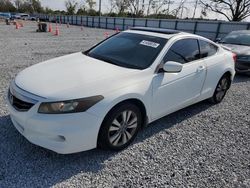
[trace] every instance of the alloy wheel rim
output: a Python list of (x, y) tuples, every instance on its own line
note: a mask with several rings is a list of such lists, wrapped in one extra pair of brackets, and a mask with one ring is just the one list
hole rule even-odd
[(216, 98), (218, 101), (222, 100), (228, 88), (228, 82), (227, 78), (223, 78), (219, 83), (216, 89)]
[(134, 112), (130, 110), (128, 110), (121, 112), (112, 122), (111, 126), (109, 128), (109, 142), (114, 146), (119, 146), (124, 145), (129, 142), (134, 135), (138, 126), (138, 120), (137, 116)]

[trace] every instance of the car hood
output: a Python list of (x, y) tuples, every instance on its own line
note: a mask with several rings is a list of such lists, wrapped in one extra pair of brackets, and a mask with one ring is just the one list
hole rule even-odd
[(30, 93), (49, 99), (69, 99), (86, 97), (96, 95), (100, 95), (125, 86), (129, 82), (131, 82), (135, 74), (140, 72), (140, 70), (132, 69), (125, 68), (114, 65), (89, 57), (79, 52), (74, 54), (64, 56), (46, 61), (32, 66), (26, 69), (19, 73), (15, 79), (15, 82), (18, 87)]
[(238, 55), (250, 55), (250, 46), (239, 45), (229, 44), (221, 44), (221, 45), (226, 47), (230, 49), (230, 50)]

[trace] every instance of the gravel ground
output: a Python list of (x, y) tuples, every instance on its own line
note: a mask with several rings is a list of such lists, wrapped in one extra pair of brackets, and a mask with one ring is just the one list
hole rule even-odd
[(90, 151), (68, 155), (60, 155), (31, 144), (16, 131), (10, 120), (3, 96), (7, 90), (10, 80), (21, 70), (33, 64), (58, 56), (83, 50), (103, 39), (105, 30), (90, 28), (85, 28), (82, 32), (80, 28), (72, 26), (68, 29), (64, 25), (60, 27), (61, 35), (57, 37), (47, 33), (35, 33), (35, 23), (25, 24), (25, 28), (15, 31), (14, 26), (7, 26), (0, 22), (0, 157), (0, 187), (125, 187), (250, 187), (250, 77), (242, 76), (236, 77), (231, 89), (222, 103), (214, 106), (204, 102), (192, 106), (165, 117), (151, 124), (140, 132), (133, 145), (120, 152), (109, 152), (95, 149)]

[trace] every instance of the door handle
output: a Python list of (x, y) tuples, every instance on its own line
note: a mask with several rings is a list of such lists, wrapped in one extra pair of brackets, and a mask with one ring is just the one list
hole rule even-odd
[(205, 70), (205, 66), (200, 66), (197, 68), (197, 72), (201, 72), (201, 71)]

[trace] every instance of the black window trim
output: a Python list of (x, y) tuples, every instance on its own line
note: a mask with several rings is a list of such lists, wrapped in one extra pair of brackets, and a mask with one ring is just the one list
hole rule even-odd
[[(219, 47), (218, 46), (214, 44), (209, 41), (199, 38), (197, 38), (199, 47), (200, 55), (200, 59), (204, 60), (205, 59), (212, 57), (218, 53), (219, 51)], [(201, 54), (201, 50), (199, 41), (207, 42), (208, 43), (216, 47), (216, 53), (210, 56), (204, 57), (202, 59)]]
[[(163, 60), (165, 56), (171, 47), (178, 41), (186, 39), (193, 39), (197, 40), (199, 50), (200, 58), (196, 60), (183, 64), (183, 66), (188, 65), (191, 63), (194, 63), (198, 61), (203, 60), (207, 58), (209, 58), (215, 55), (219, 52), (220, 47), (218, 45), (214, 44), (207, 40), (199, 37), (193, 36), (183, 36), (179, 38), (176, 38), (178, 39), (172, 41), (170, 45), (166, 50), (164, 54), (163, 54), (159, 64), (156, 66), (155, 73), (156, 74), (163, 72), (165, 71), (162, 71), (164, 63), (166, 63)], [(209, 43), (210, 43), (216, 47), (217, 47), (217, 50), (215, 54), (214, 55), (203, 58), (201, 58), (200, 47), (199, 41), (201, 40)], [(171, 37), (170, 36), (169, 40), (174, 37), (175, 36)], [(165, 46), (164, 48), (161, 50), (164, 50)], [(168, 44), (169, 43), (165, 44), (168, 45)]]
[[(164, 63), (166, 63), (163, 60), (170, 48), (177, 42), (181, 40), (190, 39), (198, 40), (197, 41), (199, 52), (200, 55), (199, 40), (198, 42), (199, 38), (198, 37), (188, 36), (184, 36), (182, 37), (181, 37), (177, 39), (172, 41), (170, 45), (166, 50), (164, 54), (163, 54), (159, 64), (156, 67), (155, 73), (157, 74), (165, 71), (162, 71)], [(201, 59), (200, 57), (199, 59), (197, 59), (193, 61), (188, 62), (183, 64), (183, 66), (188, 64), (193, 63)], [(169, 38), (169, 41), (171, 38), (173, 37)], [(169, 43), (165, 44), (168, 45), (168, 44)], [(164, 49), (165, 48), (161, 49), (164, 50)]]
[(90, 48), (84, 51), (82, 51), (82, 54), (86, 55), (93, 49), (99, 45), (103, 44), (102, 43), (115, 36), (118, 34), (119, 34), (119, 32), (114, 34), (113, 34), (105, 39), (103, 40), (102, 40)]

